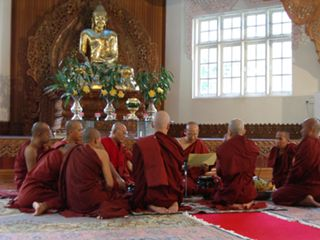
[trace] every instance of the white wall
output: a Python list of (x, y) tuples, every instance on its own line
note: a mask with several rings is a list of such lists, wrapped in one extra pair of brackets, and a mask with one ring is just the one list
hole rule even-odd
[[(184, 0), (167, 0), (166, 19), (166, 68), (174, 73), (175, 80), (165, 105), (165, 110), (168, 111), (174, 121), (183, 123), (192, 120), (202, 123), (224, 123), (235, 117), (240, 118), (249, 123), (296, 123), (300, 122), (307, 117), (313, 116), (313, 95), (319, 90), (320, 66), (317, 60), (314, 44), (308, 39), (300, 44), (298, 48), (293, 51), (293, 96), (283, 97), (252, 97), (200, 99), (192, 99), (192, 62), (187, 56), (185, 52), (185, 35), (186, 27), (184, 21)], [(238, 4), (233, 9), (247, 8), (243, 0), (239, 0)]]
[(11, 43), (10, 45), (11, 37), (11, 0), (0, 0), (0, 59), (0, 121), (9, 121), (10, 115), (10, 57)]

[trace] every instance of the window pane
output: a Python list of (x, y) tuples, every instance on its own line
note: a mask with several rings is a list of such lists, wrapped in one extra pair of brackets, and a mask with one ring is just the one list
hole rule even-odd
[(231, 77), (231, 63), (224, 63), (223, 66), (223, 77)]
[(280, 92), (282, 88), (281, 77), (282, 76), (273, 76), (272, 79), (272, 92)]
[(281, 59), (274, 59), (272, 62), (272, 74), (274, 75), (281, 74), (282, 72), (282, 66)]
[(226, 29), (228, 28), (229, 30), (232, 26), (232, 18), (225, 18), (223, 21), (223, 28)]
[(201, 49), (200, 52), (200, 63), (208, 63), (208, 49), (204, 48), (205, 49)]
[(217, 31), (211, 31), (213, 32), (209, 32), (209, 36), (208, 40), (212, 42), (218, 41), (217, 40)]
[(206, 64), (201, 64), (200, 69), (200, 78), (208, 78), (208, 65)]
[(284, 76), (283, 78), (283, 82), (282, 91), (287, 92), (291, 92), (292, 90), (292, 77), (290, 76)]
[(265, 91), (265, 77), (258, 77), (257, 80), (256, 91), (259, 93), (264, 93)]
[(285, 22), (291, 22), (291, 20), (288, 15), (286, 11), (283, 11), (282, 16), (282, 21)]
[(254, 77), (248, 77), (247, 80), (247, 92), (250, 93), (254, 93), (255, 91), (256, 86), (254, 85), (256, 85), (255, 81), (256, 81)]
[(241, 72), (240, 63), (233, 63), (232, 66), (232, 77), (239, 77), (241, 76)]
[(247, 21), (246, 25), (249, 26), (255, 26), (256, 24), (256, 15), (251, 15), (247, 16)]
[(216, 91), (217, 93), (216, 88), (216, 79), (210, 79), (209, 82), (209, 94), (213, 94), (216, 95)]
[(207, 94), (208, 92), (208, 81), (206, 80), (201, 80), (200, 85), (200, 94), (203, 95)]
[(265, 44), (258, 44), (257, 47), (257, 59), (265, 59), (266, 55), (265, 48)]
[(231, 78), (224, 78), (223, 81), (223, 93), (226, 94), (230, 94), (231, 92)]
[(217, 64), (209, 64), (209, 78), (216, 78), (217, 76)]
[(210, 63), (215, 62), (217, 62), (217, 49), (215, 48), (210, 48), (209, 51), (209, 61)]
[(204, 43), (202, 42), (208, 42), (208, 32), (202, 32), (200, 38), (200, 42)]
[(264, 60), (261, 60), (257, 61), (257, 75), (265, 75), (265, 62)]
[(264, 37), (266, 33), (265, 26), (259, 26), (258, 25), (257, 30), (256, 36), (260, 37)]
[(240, 85), (241, 87), (240, 82), (240, 78), (233, 78), (232, 81), (232, 93), (239, 94), (240, 94)]
[(272, 34), (274, 35), (278, 35), (282, 34), (282, 31), (281, 24), (276, 24), (272, 25)]
[(240, 39), (241, 35), (241, 30), (239, 29), (233, 29), (232, 34), (232, 39)]
[(283, 74), (292, 74), (292, 63), (291, 59), (283, 59)]
[(232, 60), (235, 61), (240, 61), (241, 57), (241, 50), (240, 46), (234, 46), (236, 47), (232, 47)]
[(266, 19), (266, 15), (264, 14), (260, 14), (258, 15), (257, 16), (257, 25), (265, 25)]
[(231, 29), (227, 29), (229, 30), (223, 30), (223, 39), (226, 40), (230, 40), (232, 36), (232, 34), (231, 36), (232, 32)]
[(209, 29), (210, 31), (217, 30), (217, 20), (211, 20), (209, 24)]
[(201, 24), (201, 31), (203, 32), (204, 31), (208, 31), (208, 27), (209, 27), (208, 25), (208, 21), (202, 21)]
[(252, 60), (256, 59), (256, 45), (248, 45), (247, 48), (247, 58), (248, 60)]
[(283, 57), (290, 57), (290, 59), (292, 55), (292, 51), (291, 42), (283, 42), (282, 47), (282, 51)]
[(255, 37), (256, 33), (256, 27), (248, 27), (247, 30), (247, 36), (248, 38)]
[(230, 61), (232, 60), (232, 56), (231, 47), (224, 47), (223, 50), (223, 60), (224, 62), (229, 61)]
[(272, 23), (281, 23), (282, 21), (282, 16), (281, 12), (275, 12), (273, 13), (272, 14)]
[(241, 26), (241, 18), (239, 17), (234, 17), (232, 20), (232, 27), (235, 28), (240, 28)]
[(254, 61), (248, 61), (247, 66), (247, 76), (255, 76), (256, 74), (256, 62)]
[(285, 34), (291, 34), (292, 30), (292, 24), (290, 23), (286, 23), (282, 25), (282, 33)]
[(272, 44), (272, 58), (281, 58), (282, 46), (283, 45), (279, 42), (275, 42), (273, 43)]

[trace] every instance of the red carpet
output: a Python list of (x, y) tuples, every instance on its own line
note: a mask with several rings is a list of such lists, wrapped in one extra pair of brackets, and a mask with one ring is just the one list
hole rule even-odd
[(315, 228), (308, 226), (295, 222), (290, 222), (262, 213), (229, 213), (227, 214), (198, 214), (194, 215), (194, 216), (211, 224), (217, 225), (227, 230), (235, 231), (234, 232), (243, 236), (255, 239), (268, 240), (285, 240), (283, 239), (299, 240), (306, 239), (311, 240), (315, 239), (320, 240), (320, 229)]

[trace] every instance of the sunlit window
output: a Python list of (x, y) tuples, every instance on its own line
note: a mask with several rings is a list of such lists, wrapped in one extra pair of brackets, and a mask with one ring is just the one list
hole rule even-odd
[(258, 96), (273, 95), (292, 95), (292, 55), (291, 38), (292, 24), (290, 19), (283, 9), (278, 7), (238, 13), (237, 12), (194, 19), (194, 56), (193, 60), (194, 68), (194, 97), (201, 97)]

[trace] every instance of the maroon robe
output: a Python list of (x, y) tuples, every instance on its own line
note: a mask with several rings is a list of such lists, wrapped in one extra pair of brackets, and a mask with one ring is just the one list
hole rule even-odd
[(296, 205), (300, 203), (308, 195), (312, 195), (316, 201), (320, 202), (320, 141), (318, 138), (306, 137), (300, 143), (297, 147), (297, 150), (294, 162), (290, 170), (286, 183), (275, 192), (272, 195), (272, 199), (276, 204), (287, 205)]
[(259, 154), (259, 150), (253, 141), (249, 140), (243, 136), (235, 136), (221, 145), (217, 150), (217, 163), (216, 167), (218, 176), (220, 177), (223, 185), (215, 194), (213, 199), (215, 203), (226, 205), (238, 203), (241, 204), (250, 202), (256, 198), (257, 193), (252, 179), (255, 174), (255, 168), (256, 160)]
[(110, 160), (114, 167), (121, 177), (125, 180), (127, 184), (132, 184), (134, 183), (133, 179), (130, 174), (130, 172), (127, 165), (128, 161), (132, 161), (132, 154), (124, 145), (120, 143), (118, 144), (111, 139), (113, 138), (106, 137), (101, 139), (101, 142), (108, 153)]
[(286, 181), (288, 174), (292, 164), (292, 161), (295, 155), (296, 151), (296, 144), (292, 143), (289, 143), (283, 151), (283, 153), (280, 153), (280, 149), (277, 147), (273, 147), (269, 155), (268, 163), (268, 167), (272, 167), (273, 169), (273, 177), (272, 181), (274, 185), (275, 184), (276, 188), (283, 186)]
[(59, 190), (61, 195), (61, 199), (66, 203), (66, 207), (69, 211), (62, 213), (65, 216), (86, 216), (108, 218), (127, 216), (129, 207), (128, 204), (128, 200), (124, 198), (122, 194), (114, 189), (109, 191), (106, 188), (104, 176), (102, 170), (102, 163), (95, 151), (88, 145), (75, 145), (65, 156), (61, 169), (59, 184)]
[(132, 204), (134, 209), (146, 209), (148, 205), (152, 205), (169, 208), (174, 202), (181, 203), (183, 198), (182, 172), (181, 171), (184, 159), (183, 151), (177, 140), (157, 131), (154, 135), (139, 139), (133, 148), (133, 176), (136, 186), (132, 198)]
[[(21, 145), (17, 155), (15, 159), (14, 168), (14, 176), (15, 183), (17, 187), (17, 190), (19, 190), (28, 172), (26, 161), (24, 153), (26, 153), (25, 152), (26, 147), (32, 142), (29, 140), (27, 141)], [(41, 154), (44, 150), (45, 149), (39, 149), (38, 151), (37, 160), (38, 162), (38, 159)]]
[[(187, 187), (188, 185), (188, 194), (194, 195), (199, 193), (198, 188), (197, 182), (200, 175), (201, 176), (205, 174), (205, 173), (204, 169), (200, 167), (190, 167), (188, 170)], [(198, 154), (205, 153), (209, 153), (209, 150), (207, 146), (202, 140), (198, 139), (195, 142), (190, 145), (184, 150), (185, 158), (187, 159), (189, 155), (190, 154), (194, 153)]]
[(52, 145), (52, 148), (57, 149), (69, 143), (65, 140), (60, 140), (56, 142)]
[(41, 202), (45, 202), (49, 209), (53, 209), (57, 210), (61, 209), (62, 205), (58, 192), (58, 182), (60, 169), (63, 158), (63, 155), (61, 151), (56, 149), (52, 149), (43, 154), (42, 154), (38, 162), (34, 168), (28, 173), (19, 191), (17, 199), (14, 202), (12, 206), (21, 209), (28, 208), (32, 208), (32, 204), (34, 201)]

